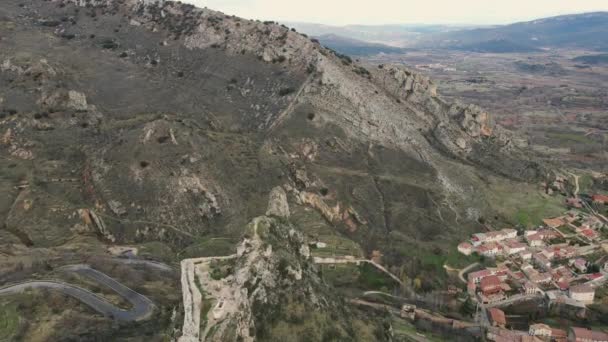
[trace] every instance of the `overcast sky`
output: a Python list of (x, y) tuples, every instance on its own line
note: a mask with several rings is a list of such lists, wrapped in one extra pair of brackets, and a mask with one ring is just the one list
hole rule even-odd
[(395, 24), (399, 23), (454, 24), (502, 24), (563, 14), (597, 11), (608, 11), (608, 0), (365, 0), (204, 0), (181, 0), (202, 7), (206, 7), (250, 19), (309, 22), (338, 25), (351, 24)]

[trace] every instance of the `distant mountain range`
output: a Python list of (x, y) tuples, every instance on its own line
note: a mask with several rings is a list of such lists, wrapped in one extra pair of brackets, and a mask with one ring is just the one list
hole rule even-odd
[(417, 48), (444, 48), (483, 52), (532, 52), (544, 48), (566, 47), (596, 50), (603, 50), (608, 48), (608, 11), (582, 14), (560, 16), (490, 28), (481, 28), (428, 34), (412, 44)]
[[(339, 27), (311, 24), (290, 24), (295, 28), (311, 35), (320, 37), (323, 43), (323, 35), (332, 34), (331, 39), (325, 39), (325, 43), (330, 47), (344, 51), (351, 50), (364, 54), (378, 53), (372, 48), (360, 49), (361, 41), (370, 43), (387, 45), (402, 48), (429, 49), (442, 49), (492, 53), (533, 52), (549, 48), (566, 47), (602, 51), (608, 51), (608, 12), (595, 12), (590, 13), (559, 16), (499, 26), (473, 27), (434, 25), (403, 25), (369, 26), (354, 25)], [(348, 43), (348, 39), (354, 39), (351, 47)]]

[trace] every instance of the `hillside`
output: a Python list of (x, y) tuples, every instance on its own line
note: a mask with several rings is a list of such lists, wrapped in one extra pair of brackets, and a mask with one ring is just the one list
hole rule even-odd
[[(15, 312), (23, 323), (16, 328), (25, 340), (124, 339), (153, 336), (159, 340), (178, 337), (183, 313), (175, 277), (155, 277), (154, 272), (139, 273), (129, 267), (140, 258), (164, 262), (176, 269), (182, 259), (234, 254), (244, 237), (249, 236), (248, 223), (266, 213), (269, 194), (276, 186), (285, 189), (292, 216), (275, 222), (281, 237), (296, 229), (306, 242), (326, 241), (333, 253), (366, 257), (382, 255), (381, 264), (404, 279), (416, 279), (420, 292), (445, 288), (447, 276), (442, 265), (455, 241), (486, 224), (515, 225), (523, 190), (534, 192), (538, 183), (551, 176), (550, 168), (538, 162), (519, 140), (501, 129), (482, 108), (444, 101), (431, 80), (400, 66), (364, 66), (286, 27), (274, 23), (248, 20), (176, 2), (145, 3), (134, 0), (3, 0), (0, 5), (0, 189), (5, 195), (0, 201), (2, 276), (5, 282), (19, 282), (35, 277), (56, 280), (60, 266), (105, 258), (117, 263), (116, 254), (136, 258), (107, 271), (153, 300), (157, 308), (153, 320), (132, 325), (119, 325), (73, 303), (57, 312), (57, 308)], [(365, 330), (379, 340), (387, 339), (387, 325), (353, 308), (318, 279), (315, 267), (290, 248), (285, 260), (297, 259), (307, 270), (301, 283), (274, 281), (263, 284), (268, 305), (254, 315), (247, 338), (274, 341), (297, 333), (289, 327), (311, 319), (328, 322), (313, 334), (348, 339)], [(271, 273), (285, 271), (285, 262), (278, 259), (247, 271)], [(346, 329), (344, 321), (332, 318), (343, 313), (360, 321), (358, 331)], [(37, 295), (23, 293), (4, 307), (17, 308)], [(77, 277), (73, 280), (98, 292), (104, 291)], [(286, 316), (283, 309), (289, 305), (303, 313)], [(52, 319), (56, 329), (42, 329), (39, 325)], [(274, 250), (265, 243), (264, 256), (271, 258)], [(257, 288), (257, 283), (240, 286), (241, 291)], [(331, 300), (312, 302), (308, 299), (327, 297)]]
[(419, 41), (412, 41), (410, 45), (421, 48), (440, 48), (459, 49), (468, 51), (501, 53), (506, 52), (532, 52), (542, 48), (580, 48), (599, 51), (608, 48), (608, 12), (603, 12), (559, 16), (489, 28), (482, 28), (425, 35)]

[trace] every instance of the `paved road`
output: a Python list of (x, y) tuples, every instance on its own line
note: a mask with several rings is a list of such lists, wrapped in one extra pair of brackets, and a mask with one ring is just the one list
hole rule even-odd
[(118, 258), (113, 260), (117, 260), (122, 263), (130, 265), (144, 265), (149, 267), (159, 269), (157, 270), (168, 272), (172, 272), (176, 271), (174, 268), (166, 264), (154, 261), (141, 259), (127, 258)]
[(476, 262), (471, 264), (470, 265), (463, 269), (458, 273), (458, 276), (461, 281), (462, 282), (466, 284), (468, 283), (466, 279), (464, 278), (464, 274), (468, 272), (475, 267), (480, 266), (480, 263)]
[(77, 299), (102, 315), (122, 321), (138, 321), (148, 318), (152, 313), (154, 309), (154, 305), (152, 301), (146, 297), (130, 289), (104, 274), (91, 268), (86, 265), (75, 265), (62, 268), (65, 270), (80, 274), (94, 280), (99, 284), (110, 288), (132, 304), (131, 310), (123, 310), (113, 305), (103, 298), (90, 291), (80, 287), (56, 281), (31, 281), (18, 284), (0, 289), (0, 295), (4, 295), (21, 293), (29, 289), (47, 289), (59, 291), (65, 294)]

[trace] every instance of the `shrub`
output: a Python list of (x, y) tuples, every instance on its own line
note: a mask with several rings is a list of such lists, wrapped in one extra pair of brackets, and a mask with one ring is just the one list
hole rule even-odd
[(279, 56), (273, 59), (273, 63), (284, 63), (282, 62), (286, 61), (286, 57), (282, 55), (280, 56)]
[(102, 48), (107, 49), (115, 49), (119, 47), (118, 43), (111, 39), (104, 39), (101, 44)]
[(279, 95), (281, 96), (285, 96), (290, 94), (294, 92), (296, 90), (292, 87), (284, 87), (279, 90)]

